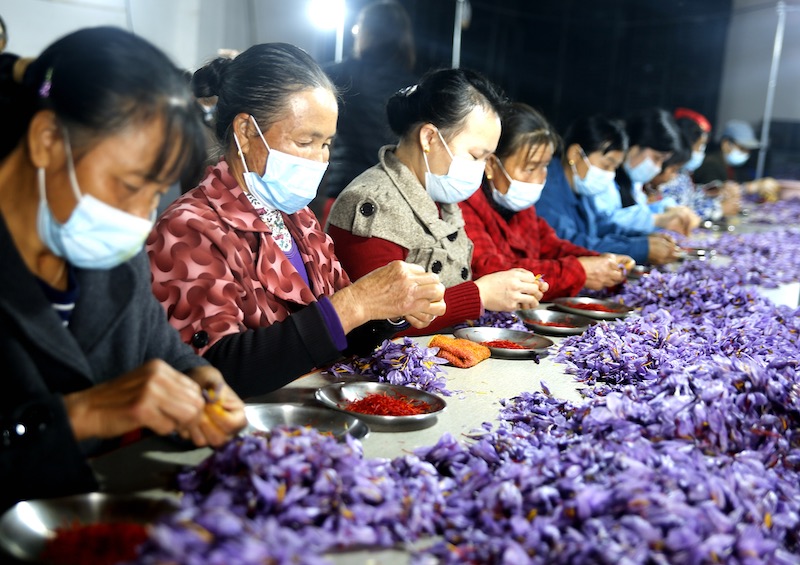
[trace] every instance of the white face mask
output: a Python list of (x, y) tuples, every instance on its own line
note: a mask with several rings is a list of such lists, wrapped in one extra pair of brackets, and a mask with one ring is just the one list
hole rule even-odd
[(737, 147), (733, 147), (730, 151), (725, 157), (727, 163), (731, 166), (736, 167), (744, 164), (748, 160), (750, 156), (749, 152), (742, 151)]
[(511, 211), (516, 212), (526, 209), (534, 205), (540, 198), (544, 187), (544, 183), (529, 183), (516, 180), (510, 176), (499, 159), (496, 159), (499, 167), (510, 183), (508, 190), (505, 194), (501, 193), (492, 185), (492, 192), (493, 198), (497, 204)]
[(248, 190), (265, 208), (279, 210), (287, 214), (292, 214), (306, 207), (315, 198), (320, 183), (328, 167), (328, 163), (315, 161), (275, 150), (270, 148), (254, 117), (250, 117), (269, 152), (264, 174), (262, 175), (249, 171), (235, 133), (234, 137), (245, 171), (243, 175)]
[(615, 171), (606, 171), (592, 164), (581, 148), (581, 155), (588, 168), (586, 176), (582, 178), (578, 175), (576, 167), (572, 163), (573, 178), (575, 189), (578, 194), (589, 197), (602, 194), (613, 187), (615, 176)]
[(152, 219), (146, 220), (105, 203), (89, 194), (81, 194), (75, 173), (69, 141), (65, 130), (65, 148), (69, 182), (78, 203), (65, 223), (61, 224), (54, 218), (46, 199), (46, 187), (45, 170), (39, 167), (37, 176), (40, 199), (37, 218), (37, 230), (44, 244), (55, 254), (77, 267), (87, 269), (108, 269), (118, 266), (140, 252), (153, 226), (155, 213)]
[(485, 166), (484, 161), (475, 161), (462, 157), (453, 155), (438, 129), (437, 133), (451, 159), (447, 175), (438, 175), (431, 173), (426, 153), (422, 151), (427, 170), (425, 177), (426, 189), (431, 198), (436, 202), (450, 204), (456, 203), (466, 200), (480, 188)]
[(641, 163), (634, 167), (631, 168), (629, 158), (624, 162), (624, 167), (630, 178), (633, 182), (646, 183), (653, 179), (661, 170), (661, 167), (654, 162), (651, 157), (647, 156)]

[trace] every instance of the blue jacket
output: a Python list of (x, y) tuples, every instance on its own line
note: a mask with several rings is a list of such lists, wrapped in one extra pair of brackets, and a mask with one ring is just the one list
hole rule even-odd
[(641, 234), (649, 234), (655, 230), (654, 213), (647, 205), (640, 183), (635, 183), (632, 189), (632, 195), (636, 203), (623, 208), (619, 187), (611, 188), (604, 193), (590, 197), (593, 205), (598, 214), (613, 223), (625, 229)]
[(540, 199), (536, 204), (537, 213), (556, 231), (558, 237), (595, 251), (630, 255), (639, 264), (647, 260), (649, 246), (647, 236), (638, 234), (618, 225), (598, 214), (590, 200), (575, 193), (570, 187), (558, 160), (548, 167), (548, 174), (545, 186)]

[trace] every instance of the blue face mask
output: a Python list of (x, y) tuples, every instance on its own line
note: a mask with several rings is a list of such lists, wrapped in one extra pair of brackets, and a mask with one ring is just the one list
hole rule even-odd
[(292, 214), (306, 207), (315, 197), (320, 184), (329, 164), (299, 157), (271, 149), (267, 143), (254, 117), (250, 117), (269, 152), (264, 175), (249, 171), (236, 134), (234, 137), (245, 171), (243, 175), (248, 191), (267, 209), (276, 209), (288, 214)]
[(77, 267), (87, 269), (109, 269), (123, 263), (141, 251), (145, 241), (153, 226), (153, 219), (147, 220), (113, 207), (88, 194), (81, 194), (75, 173), (68, 137), (64, 132), (69, 182), (78, 203), (65, 223), (61, 224), (55, 219), (47, 203), (45, 171), (42, 167), (37, 170), (37, 176), (40, 199), (37, 217), (37, 231), (44, 244), (55, 254)]
[(480, 186), (485, 168), (485, 161), (475, 161), (459, 156), (454, 156), (450, 150), (441, 133), (437, 130), (440, 139), (451, 159), (447, 175), (437, 175), (432, 173), (428, 163), (427, 154), (423, 151), (423, 155), (427, 170), (425, 177), (426, 190), (434, 202), (450, 204), (465, 201), (477, 191)]
[(741, 150), (734, 146), (730, 151), (725, 157), (726, 162), (731, 166), (736, 167), (742, 165), (749, 160), (750, 153)]
[(702, 164), (705, 158), (705, 150), (701, 151), (693, 151), (690, 159), (686, 163), (683, 168), (688, 171), (692, 172), (698, 169)]
[(661, 170), (661, 167), (659, 166), (648, 156), (640, 163), (635, 167), (630, 168), (629, 159), (625, 160), (624, 167), (630, 178), (633, 182), (646, 183), (653, 179)]
[(615, 171), (606, 171), (592, 164), (581, 148), (581, 156), (588, 168), (585, 178), (581, 178), (574, 163), (571, 163), (575, 190), (579, 195), (590, 197), (602, 194), (614, 187)]
[(512, 178), (508, 173), (500, 160), (501, 159), (497, 159), (497, 163), (509, 182), (509, 188), (505, 194), (501, 193), (492, 185), (492, 195), (495, 202), (510, 211), (517, 212), (527, 209), (534, 205), (540, 198), (544, 187), (544, 183), (529, 183), (520, 181)]

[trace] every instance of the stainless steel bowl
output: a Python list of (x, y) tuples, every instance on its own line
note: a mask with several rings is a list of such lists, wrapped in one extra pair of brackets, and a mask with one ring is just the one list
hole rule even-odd
[(323, 433), (329, 433), (340, 440), (348, 434), (357, 439), (363, 439), (369, 432), (369, 427), (360, 418), (353, 415), (329, 410), (321, 407), (286, 404), (264, 403), (266, 404), (248, 404), (245, 408), (245, 412), (248, 422), (248, 428), (244, 431), (268, 431), (279, 426), (308, 426), (316, 429)]
[[(20, 502), (5, 512), (0, 519), (0, 547), (11, 556), (21, 560), (42, 563), (39, 557), (49, 540), (55, 538), (57, 528), (67, 527), (76, 523), (87, 525), (98, 523), (132, 522), (146, 524), (176, 509), (178, 504), (175, 499), (150, 497), (142, 495), (115, 495), (99, 493), (91, 493), (60, 498), (35, 500)], [(4, 562), (0, 554), (0, 562)]]
[(524, 349), (512, 349), (489, 347), (492, 357), (508, 359), (532, 359), (547, 353), (547, 349), (555, 343), (551, 340), (531, 332), (491, 327), (470, 327), (458, 329), (454, 333), (454, 337), (470, 340), (474, 342), (481, 343), (497, 340), (507, 340), (526, 348)]
[[(562, 311), (587, 317), (599, 320), (612, 320), (625, 317), (634, 309), (609, 300), (585, 297), (564, 297), (553, 300), (553, 305), (558, 309)], [(582, 304), (603, 306), (613, 310), (613, 312), (607, 312), (577, 308), (569, 305), (574, 303)]]
[(713, 258), (716, 254), (716, 250), (709, 248), (700, 248), (689, 247), (685, 248), (681, 248), (679, 259), (686, 260), (708, 260)]
[[(529, 309), (531, 310), (520, 310), (515, 313), (527, 327), (536, 332), (559, 336), (576, 335), (583, 333), (589, 325), (595, 323), (595, 320), (576, 314), (546, 310)], [(568, 327), (543, 325), (542, 322), (563, 324)]]
[[(435, 424), (438, 416), (446, 407), (445, 401), (436, 395), (413, 388), (383, 383), (358, 381), (358, 382), (335, 383), (318, 389), (315, 394), (318, 401), (330, 408), (358, 418), (366, 423), (375, 431), (406, 431), (425, 428)], [(356, 401), (368, 395), (377, 393), (395, 396), (402, 396), (427, 403), (431, 410), (425, 414), (402, 416), (384, 416), (359, 413), (346, 409), (348, 403)]]
[(633, 280), (637, 280), (645, 276), (650, 274), (652, 268), (651, 266), (636, 264), (627, 274), (627, 278)]

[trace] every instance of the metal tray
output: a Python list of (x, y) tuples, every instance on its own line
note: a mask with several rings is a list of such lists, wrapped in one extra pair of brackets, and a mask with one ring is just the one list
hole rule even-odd
[(466, 339), (479, 343), (496, 340), (507, 340), (525, 347), (527, 349), (510, 349), (489, 347), (493, 357), (507, 359), (533, 359), (547, 353), (547, 348), (555, 344), (552, 340), (530, 332), (503, 328), (487, 327), (471, 327), (458, 329), (454, 333), (454, 337)]
[[(553, 300), (553, 305), (558, 309), (562, 311), (587, 317), (599, 320), (612, 320), (625, 317), (634, 309), (609, 300), (585, 297), (564, 297)], [(613, 312), (604, 312), (600, 311), (586, 310), (569, 306), (570, 303), (591, 304), (601, 305), (615, 310)]]
[[(39, 563), (45, 563), (39, 557), (49, 540), (56, 536), (56, 529), (78, 523), (86, 525), (98, 523), (132, 522), (146, 524), (177, 509), (177, 501), (170, 498), (157, 498), (140, 495), (113, 495), (98, 492), (59, 498), (35, 500), (19, 502), (0, 517), (0, 546), (6, 552), (17, 559)], [(5, 562), (2, 555), (0, 553), (0, 562)]]
[[(583, 315), (547, 310), (529, 309), (531, 310), (520, 310), (515, 313), (527, 327), (538, 333), (560, 336), (577, 335), (583, 333), (589, 325), (596, 321)], [(547, 326), (536, 322), (547, 322), (565, 324), (572, 327)]]
[[(317, 400), (326, 406), (342, 413), (356, 417), (366, 423), (373, 431), (406, 431), (425, 428), (435, 424), (438, 416), (446, 407), (445, 401), (436, 395), (413, 388), (385, 383), (355, 381), (328, 385), (317, 390), (315, 394)], [(364, 414), (348, 410), (344, 407), (350, 402), (356, 401), (370, 394), (376, 393), (407, 397), (427, 403), (431, 408), (430, 412), (424, 414), (401, 416), (385, 416)]]
[(329, 433), (339, 440), (349, 435), (357, 439), (363, 439), (369, 432), (369, 428), (360, 417), (319, 407), (288, 404), (263, 403), (246, 405), (245, 412), (248, 422), (248, 428), (244, 431), (268, 431), (279, 426), (308, 426), (316, 429), (323, 433)]

